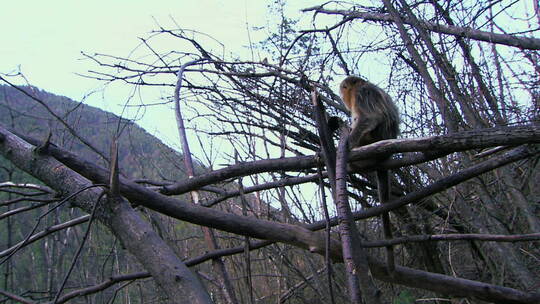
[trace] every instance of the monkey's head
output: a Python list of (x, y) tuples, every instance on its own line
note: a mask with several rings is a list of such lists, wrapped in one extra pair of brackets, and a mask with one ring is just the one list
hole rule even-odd
[(345, 104), (345, 105), (349, 110), (350, 111), (352, 107), (352, 101), (354, 95), (355, 97), (355, 90), (366, 82), (365, 80), (359, 77), (355, 76), (348, 76), (341, 82), (340, 87), (340, 93), (341, 97)]
[(341, 93), (345, 92), (365, 83), (366, 81), (363, 79), (359, 77), (355, 76), (348, 76), (341, 82), (340, 87), (340, 91)]

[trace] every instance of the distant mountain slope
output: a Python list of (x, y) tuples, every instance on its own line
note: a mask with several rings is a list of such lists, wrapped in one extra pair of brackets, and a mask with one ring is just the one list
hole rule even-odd
[[(52, 143), (69, 150), (86, 159), (105, 167), (108, 165), (94, 152), (68, 131), (66, 127), (48, 111), (41, 101), (57, 116), (62, 118), (78, 135), (108, 157), (111, 139), (116, 130), (120, 128), (119, 148), (120, 172), (131, 179), (147, 179), (160, 182), (177, 181), (186, 178), (182, 155), (164, 144), (158, 139), (131, 121), (121, 118), (114, 114), (72, 100), (66, 97), (53, 94), (34, 87), (25, 86), (20, 88), (40, 101), (39, 102), (13, 87), (0, 85), (0, 124), (23, 134), (36, 138), (45, 140), (50, 130), (52, 134)], [(250, 194), (247, 199), (253, 210), (258, 210), (269, 215), (277, 212), (266, 203), (256, 199)], [(229, 206), (235, 199), (231, 199), (214, 207), (236, 213), (241, 213), (239, 208)], [(201, 174), (209, 170), (198, 163), (194, 163), (196, 174)], [(204, 192), (200, 195), (203, 200), (215, 198), (212, 194)], [(222, 185), (223, 190), (237, 190), (237, 185)], [(0, 181), (8, 179), (0, 169)], [(0, 155), (0, 166), (6, 161)], [(32, 178), (23, 173), (24, 179)]]
[[(108, 155), (110, 141), (117, 128), (121, 129), (120, 144), (120, 168), (123, 174), (133, 178), (144, 178), (160, 180), (177, 180), (184, 177), (182, 160), (181, 155), (164, 144), (159, 140), (129, 120), (122, 119), (115, 115), (91, 106), (76, 102), (68, 98), (52, 94), (34, 87), (25, 86), (21, 88), (48, 106), (54, 113), (65, 121), (82, 137), (104, 154)], [(0, 85), (0, 124), (36, 138), (45, 139), (50, 129), (52, 133), (52, 142), (76, 153), (91, 161), (98, 161), (99, 157), (68, 131), (66, 127), (50, 114), (43, 105), (16, 89), (5, 85)]]
[[(23, 87), (24, 90), (44, 103), (47, 107), (71, 126), (77, 134), (108, 156), (110, 141), (119, 125), (122, 132), (120, 138), (120, 171), (130, 178), (143, 178), (160, 181), (167, 180), (180, 180), (184, 178), (181, 154), (173, 150), (132, 122), (96, 108), (31, 87)], [(33, 243), (19, 250), (1, 269), (0, 286), (17, 294), (22, 294), (42, 304), (45, 299), (52, 300), (55, 294), (54, 289), (67, 266), (66, 261), (76, 254), (79, 238), (84, 234), (86, 225), (82, 225), (59, 231), (44, 240)], [(67, 128), (49, 113), (45, 106), (14, 88), (0, 85), (0, 125), (44, 141), (50, 130), (52, 134), (52, 142), (100, 165), (107, 166), (104, 161), (70, 133)], [(85, 215), (84, 211), (66, 204), (45, 204), (29, 200), (13, 201), (18, 196), (1, 190), (0, 197), (0, 216), (0, 251), (9, 248), (26, 237), (38, 222), (38, 232), (56, 224)], [(76, 270), (70, 278), (69, 288), (81, 288), (98, 283), (113, 275), (143, 271), (136, 260), (122, 247), (104, 226), (98, 222), (92, 225), (92, 235), (86, 242)], [(140, 213), (148, 220), (164, 239), (173, 245), (176, 239), (202, 238), (200, 228), (139, 207)], [(0, 155), (0, 183), (7, 181), (42, 184), (42, 182), (16, 168)], [(155, 303), (165, 303), (158, 300), (161, 296), (152, 280), (137, 282), (138, 295)], [(91, 296), (94, 303), (107, 303), (116, 295), (115, 287)], [(202, 242), (190, 242), (189, 255), (197, 256), (203, 253), (206, 248)], [(7, 217), (9, 212), (30, 209)], [(73, 300), (72, 303), (82, 303), (87, 300)], [(59, 206), (53, 213), (49, 211)], [(115, 303), (125, 303), (118, 299)]]

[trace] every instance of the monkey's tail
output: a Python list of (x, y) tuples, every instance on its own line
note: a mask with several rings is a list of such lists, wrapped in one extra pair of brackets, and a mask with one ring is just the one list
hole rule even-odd
[[(390, 197), (390, 186), (389, 175), (387, 170), (377, 170), (376, 174), (377, 178), (377, 183), (379, 200), (381, 204), (385, 204), (389, 201)], [(393, 273), (395, 269), (394, 250), (392, 245), (389, 245), (385, 247), (386, 249), (386, 254), (387, 266), (389, 274)], [(383, 232), (384, 230), (385, 239), (389, 240), (392, 239), (392, 233), (389, 212), (382, 213)]]

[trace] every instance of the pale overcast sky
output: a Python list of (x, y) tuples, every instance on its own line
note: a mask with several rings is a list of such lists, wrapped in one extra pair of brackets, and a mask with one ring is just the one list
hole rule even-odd
[(246, 22), (260, 25), (265, 23), (266, 2), (244, 0), (228, 1), (224, 0), (174, 1), (111, 0), (83, 1), (66, 0), (44, 1), (37, 0), (31, 1), (3, 1), (0, 11), (0, 46), (0, 73), (6, 73), (19, 67), (32, 84), (46, 90), (79, 100), (95, 84), (74, 74), (84, 72), (90, 68), (96, 68), (90, 62), (82, 61), (81, 51), (122, 56), (127, 56), (139, 43), (138, 37), (143, 37), (156, 27), (154, 19), (161, 23), (172, 27), (171, 16), (181, 26), (207, 33), (222, 41), (227, 41), (231, 48), (247, 44)]
[[(7, 74), (20, 69), (30, 84), (55, 94), (66, 96), (79, 101), (88, 93), (101, 87), (102, 83), (76, 75), (76, 73), (84, 73), (90, 69), (99, 70), (91, 61), (83, 59), (81, 52), (90, 53), (98, 53), (126, 57), (140, 44), (139, 37), (147, 37), (148, 33), (157, 29), (156, 21), (169, 28), (175, 28), (173, 20), (182, 28), (193, 29), (210, 35), (223, 43), (227, 53), (236, 53), (244, 51), (248, 43), (247, 23), (250, 29), (254, 26), (264, 26), (272, 21), (267, 7), (272, 1), (232, 0), (200, 0), (196, 1), (166, 0), (147, 1), (139, 0), (101, 0), (87, 1), (65, 0), (44, 1), (40, 0), (19, 0), (17, 1), (3, 1), (0, 10), (0, 73)], [(163, 110), (152, 109), (145, 112), (149, 117), (137, 122), (151, 132), (159, 136), (170, 144), (176, 142), (176, 134), (168, 131), (174, 129), (174, 116), (172, 112), (165, 114)], [(118, 84), (85, 100), (88, 104), (119, 113), (132, 88)], [(301, 15), (299, 9), (312, 6), (319, 3), (313, 0), (293, 1), (287, 6), (289, 11)], [(153, 111), (159, 111), (160, 122), (166, 122), (156, 126)], [(251, 38), (256, 40), (257, 33), (251, 32)], [(305, 14), (308, 20), (311, 15)], [(174, 45), (168, 50), (174, 50)]]

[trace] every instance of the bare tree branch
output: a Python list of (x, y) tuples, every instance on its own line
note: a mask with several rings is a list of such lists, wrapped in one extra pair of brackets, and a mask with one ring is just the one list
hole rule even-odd
[[(434, 32), (452, 35), (458, 37), (468, 38), (486, 42), (499, 44), (527, 49), (536, 50), (540, 50), (540, 39), (520, 36), (496, 33), (483, 31), (467, 27), (463, 27), (441, 24), (425, 21), (421, 21), (422, 25), (427, 29)], [(357, 19), (381, 22), (395, 22), (395, 19), (390, 14), (342, 10), (332, 10), (324, 9), (320, 6), (309, 8), (301, 10), (304, 12), (312, 12), (333, 15), (340, 15), (346, 17), (348, 22)], [(403, 18), (403, 23), (408, 24), (412, 24), (412, 21), (406, 18)], [(301, 32), (308, 32), (314, 30), (307, 30)], [(326, 30), (318, 30), (322, 31)]]

